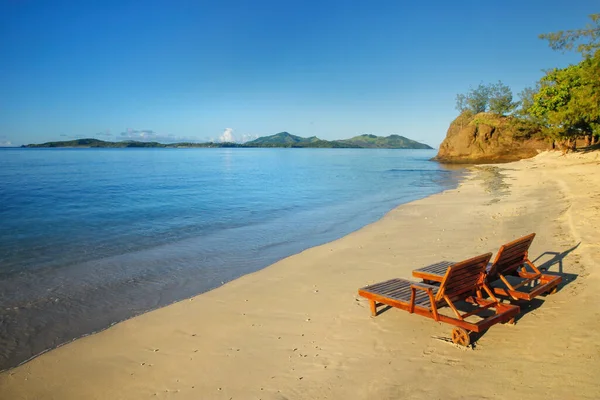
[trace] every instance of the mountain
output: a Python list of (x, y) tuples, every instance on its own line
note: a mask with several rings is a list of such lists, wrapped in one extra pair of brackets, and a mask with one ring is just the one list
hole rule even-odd
[(320, 139), (315, 136), (305, 138), (291, 134), (287, 132), (281, 132), (270, 136), (261, 137), (245, 143), (245, 147), (292, 147), (296, 148), (300, 147), (311, 148), (325, 148), (358, 147), (354, 145), (349, 146), (345, 146), (338, 143)]
[(249, 147), (313, 147), (336, 148), (380, 148), (403, 149), (433, 149), (425, 144), (417, 142), (399, 135), (391, 135), (387, 137), (379, 137), (375, 135), (367, 134), (354, 137), (349, 139), (329, 141), (320, 139), (315, 136), (307, 138), (297, 136), (284, 132), (273, 135), (259, 138), (244, 144)]
[(170, 148), (211, 147), (224, 148), (222, 147), (267, 148), (372, 148), (409, 149), (432, 149), (428, 145), (417, 142), (398, 135), (391, 135), (387, 137), (380, 137), (373, 135), (363, 135), (354, 137), (350, 139), (330, 141), (320, 139), (315, 136), (305, 138), (285, 132), (281, 132), (276, 134), (259, 138), (242, 144), (236, 143), (175, 143), (165, 144), (154, 142), (124, 141), (118, 142), (109, 142), (90, 138), (65, 141), (51, 142), (40, 144), (32, 144), (21, 146), (29, 148), (57, 148), (61, 147), (78, 148), (133, 148), (137, 147)]
[(336, 143), (354, 145), (361, 148), (380, 148), (403, 149), (433, 149), (430, 146), (407, 138), (402, 136), (393, 134), (386, 137), (381, 137), (370, 134), (362, 134), (364, 135), (357, 136), (350, 139), (340, 140), (335, 141)]
[(31, 144), (20, 146), (27, 148), (178, 148), (201, 147), (244, 147), (244, 144), (232, 143), (214, 143), (210, 142), (206, 143), (172, 143), (166, 144), (155, 142), (132, 141), (132, 140), (116, 142), (103, 141), (101, 140), (90, 138), (85, 139), (78, 139), (66, 141), (49, 142), (40, 144)]
[(319, 141), (319, 139), (315, 137), (304, 138), (299, 136), (293, 135), (287, 132), (281, 132), (276, 134), (268, 136), (260, 137), (254, 140), (244, 143), (248, 146), (255, 147), (291, 147), (295, 145), (314, 143)]

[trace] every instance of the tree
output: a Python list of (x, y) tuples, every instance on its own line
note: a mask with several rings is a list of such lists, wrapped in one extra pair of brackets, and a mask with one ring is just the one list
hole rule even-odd
[(541, 86), (539, 92), (534, 95), (533, 102), (529, 110), (532, 115), (545, 121), (552, 134), (560, 138), (575, 138), (579, 136), (587, 136), (590, 141), (592, 134), (600, 134), (600, 73), (598, 53), (594, 59), (587, 59), (578, 64), (566, 68), (549, 70), (540, 82)]
[(503, 115), (508, 114), (515, 110), (519, 103), (513, 101), (513, 97), (511, 89), (500, 81), (496, 84), (492, 84), (488, 86), (489, 104), (489, 111), (498, 114)]
[(488, 106), (489, 100), (489, 87), (481, 83), (475, 88), (471, 88), (467, 94), (458, 94), (456, 98), (456, 107), (461, 113), (465, 111), (469, 111), (474, 114), (486, 111)]
[(463, 94), (457, 94), (456, 97), (456, 107), (455, 107), (461, 114), (467, 111), (468, 111), (468, 105), (466, 99), (467, 95)]
[[(538, 35), (541, 39), (548, 40), (550, 47), (554, 50), (559, 50), (564, 51), (571, 50), (575, 50), (581, 53), (586, 58), (591, 57), (600, 47), (600, 14), (593, 14), (589, 16), (592, 22), (582, 29), (569, 30)], [(579, 42), (583, 39), (583, 40), (587, 39), (587, 42)]]
[(589, 144), (593, 142), (592, 135), (600, 136), (600, 14), (590, 15), (592, 22), (583, 29), (572, 30), (540, 35), (541, 38), (548, 40), (551, 47), (556, 50), (571, 50), (575, 49), (582, 54), (583, 60), (578, 64), (569, 66), (565, 68), (547, 71), (545, 76), (540, 80), (540, 89), (533, 97), (533, 102), (528, 109), (531, 115), (544, 121), (552, 135), (556, 137), (569, 139), (585, 136)]
[(520, 110), (518, 112), (519, 116), (526, 117), (530, 116), (529, 110), (534, 103), (534, 96), (539, 92), (540, 88), (539, 82), (535, 84), (537, 85), (533, 88), (529, 87), (524, 88), (518, 95), (520, 100), (519, 102), (520, 106)]
[(511, 112), (517, 107), (518, 103), (512, 102), (513, 98), (511, 89), (500, 81), (496, 84), (489, 84), (485, 85), (481, 82), (476, 88), (472, 88), (465, 94), (458, 94), (456, 97), (456, 107), (461, 113), (467, 111), (475, 114), (488, 111), (503, 115)]

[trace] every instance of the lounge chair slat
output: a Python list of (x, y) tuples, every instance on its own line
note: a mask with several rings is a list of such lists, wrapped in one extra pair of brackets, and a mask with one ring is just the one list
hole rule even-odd
[(520, 250), (514, 254), (510, 255), (504, 255), (503, 253), (503, 256), (501, 260), (496, 262), (497, 265), (502, 265), (502, 266), (519, 263), (520, 262), (524, 262), (527, 257), (527, 250)]
[(454, 296), (471, 292), (477, 290), (477, 284), (483, 282), (483, 276), (490, 257), (486, 258), (487, 255), (483, 255), (454, 265), (450, 267), (442, 284), (444, 288), (443, 294), (450, 296)]
[(452, 277), (452, 282), (448, 283), (446, 287), (447, 290), (454, 287), (459, 286), (465, 283), (472, 285), (472, 281), (481, 278), (481, 274), (478, 272), (476, 273), (468, 273), (454, 274)]
[[(519, 312), (519, 306), (501, 304), (495, 299), (489, 300), (479, 297), (483, 288), (488, 289), (484, 281), (485, 270), (491, 257), (491, 252), (459, 263), (442, 262), (422, 268), (431, 271), (443, 271), (444, 277), (440, 286), (425, 285), (398, 278), (367, 286), (359, 290), (359, 295), (369, 299), (372, 314), (377, 316), (377, 307), (382, 304), (398, 308), (472, 331), (481, 332), (497, 322), (507, 322)], [(474, 304), (477, 308), (462, 316), (457, 318), (439, 314), (437, 309), (447, 305), (452, 307), (454, 311), (458, 313), (457, 309), (452, 303), (457, 300), (463, 300)], [(494, 308), (496, 312), (493, 316), (487, 317), (478, 322), (467, 322), (463, 317), (475, 314), (487, 308)], [(431, 304), (431, 298), (428, 293), (432, 294), (434, 302)], [(410, 303), (414, 292), (414, 304)]]
[[(549, 276), (539, 275), (537, 272), (533, 274), (521, 272), (521, 268), (531, 263), (528, 257), (528, 252), (536, 233), (533, 233), (515, 240), (502, 246), (497, 254), (490, 273), (487, 278), (489, 282), (499, 279), (508, 275), (513, 275), (518, 276), (525, 280), (511, 288), (500, 286), (493, 286), (493, 293), (504, 296), (508, 296), (514, 299), (530, 300), (543, 293), (549, 292), (558, 286), (562, 280), (562, 277), (554, 275)], [(522, 290), (512, 290), (518, 288)]]
[(514, 271), (521, 266), (517, 264), (524, 262), (527, 258), (527, 253), (532, 243), (535, 236), (535, 232), (515, 240), (502, 246), (497, 254), (494, 262), (495, 270), (499, 273), (505, 274), (509, 271)]
[(424, 267), (415, 270), (415, 271), (419, 271), (436, 274), (441, 274), (441, 275), (445, 274), (449, 266), (453, 265), (455, 263), (447, 261), (443, 261), (441, 262)]
[(401, 292), (410, 292), (410, 286), (404, 286), (390, 285), (385, 288), (375, 290), (379, 293), (384, 295), (388, 295), (392, 296), (396, 294), (401, 294)]
[(372, 285), (366, 287), (373, 290), (384, 290), (389, 287), (393, 287), (398, 284), (396, 279), (392, 279), (394, 280), (391, 280), (379, 283)]
[[(398, 279), (394, 279), (389, 281), (381, 282), (386, 284), (386, 288), (381, 291), (381, 284), (376, 284), (365, 287), (359, 290), (362, 293), (369, 293), (378, 296), (380, 296), (406, 303), (410, 301), (411, 292), (410, 287), (413, 282)], [(429, 307), (430, 303), (428, 295), (422, 291), (416, 293), (416, 299), (415, 303), (425, 307)], [(437, 293), (437, 288), (435, 290)]]

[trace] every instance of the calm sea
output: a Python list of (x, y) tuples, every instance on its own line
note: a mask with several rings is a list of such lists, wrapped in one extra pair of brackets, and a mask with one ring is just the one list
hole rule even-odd
[(449, 170), (437, 163), (428, 161), (435, 153), (430, 150), (287, 149), (0, 149), (0, 369), (11, 367), (47, 349), (145, 311), (200, 293), (310, 247), (336, 239), (378, 219), (393, 207), (455, 186), (460, 172)]

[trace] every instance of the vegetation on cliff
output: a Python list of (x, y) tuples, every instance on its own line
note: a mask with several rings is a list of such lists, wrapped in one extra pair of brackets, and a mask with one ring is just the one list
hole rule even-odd
[(534, 126), (528, 126), (524, 128), (517, 117), (500, 115), (495, 113), (485, 112), (474, 114), (468, 110), (458, 116), (450, 125), (446, 137), (440, 146), (436, 159), (443, 162), (460, 163), (476, 163), (507, 162), (535, 156), (539, 151), (551, 148), (551, 144), (547, 141), (539, 128), (536, 130)]
[(529, 157), (535, 155), (537, 150), (557, 146), (565, 150), (575, 147), (578, 139), (584, 139), (586, 145), (595, 144), (600, 137), (600, 14), (590, 15), (591, 23), (584, 28), (540, 35), (540, 38), (547, 40), (553, 49), (564, 51), (578, 51), (582, 57), (580, 63), (563, 68), (555, 68), (547, 71), (534, 88), (526, 88), (519, 95), (519, 101), (514, 101), (511, 89), (500, 81), (495, 84), (480, 84), (466, 93), (457, 95), (456, 108), (462, 113), (452, 124), (437, 156), (437, 160), (461, 162), (504, 161)]
[(469, 92), (465, 94), (458, 94), (456, 98), (456, 108), (462, 113), (467, 112), (473, 114), (488, 112), (494, 113), (500, 115), (505, 115), (510, 113), (516, 109), (519, 103), (513, 101), (513, 97), (511, 89), (500, 81), (498, 83), (485, 85), (482, 83), (475, 88), (471, 88)]

